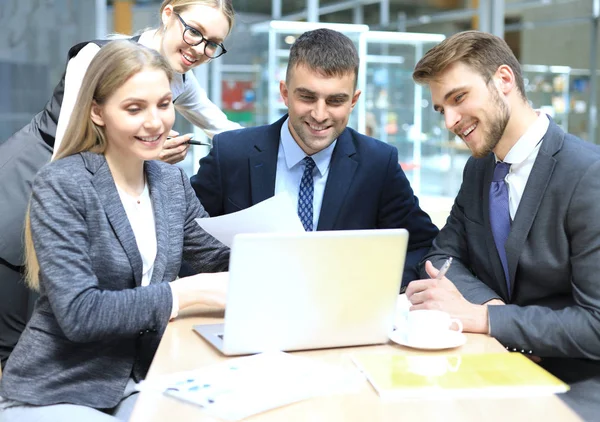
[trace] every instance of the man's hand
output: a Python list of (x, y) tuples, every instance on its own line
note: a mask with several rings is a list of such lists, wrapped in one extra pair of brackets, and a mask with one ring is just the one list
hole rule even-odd
[(175, 164), (183, 160), (185, 157), (189, 148), (189, 144), (186, 143), (191, 139), (192, 135), (189, 133), (178, 137), (179, 133), (175, 131), (171, 131), (169, 135), (172, 139), (167, 139), (163, 145), (163, 148), (159, 155), (159, 159), (170, 164)]
[(412, 281), (408, 286), (406, 290), (406, 295), (412, 305), (410, 310), (427, 309), (433, 309), (445, 311), (453, 317), (461, 320), (465, 332), (483, 333), (487, 334), (489, 329), (488, 324), (487, 305), (476, 305), (471, 303), (466, 300), (450, 280), (445, 277), (438, 281), (436, 277), (439, 271), (432, 265), (430, 261), (426, 261), (425, 270), (431, 278)]

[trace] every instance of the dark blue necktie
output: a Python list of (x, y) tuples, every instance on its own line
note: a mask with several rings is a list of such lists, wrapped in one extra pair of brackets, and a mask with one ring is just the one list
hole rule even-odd
[(495, 168), (492, 182), (490, 187), (489, 204), (489, 210), (490, 222), (496, 247), (503, 267), (508, 290), (510, 293), (510, 285), (509, 276), (505, 246), (510, 230), (511, 220), (510, 221), (509, 200), (508, 187), (505, 178), (509, 171), (510, 167), (510, 163), (497, 162)]
[(315, 162), (311, 157), (307, 156), (302, 160), (305, 166), (303, 175), (300, 183), (298, 201), (298, 209), (297, 211), (301, 221), (306, 231), (313, 231), (313, 194), (314, 190), (313, 181), (313, 170), (315, 166)]

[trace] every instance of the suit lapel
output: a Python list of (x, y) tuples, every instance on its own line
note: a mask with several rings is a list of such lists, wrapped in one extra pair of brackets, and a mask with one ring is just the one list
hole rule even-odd
[(497, 284), (497, 288), (502, 294), (503, 299), (507, 301), (509, 296), (503, 267), (498, 253), (496, 247), (491, 227), (489, 211), (489, 193), (495, 166), (495, 159), (493, 154), (490, 154), (484, 167), (484, 177), (482, 197), (483, 199), (483, 218), (486, 236), (485, 242), (489, 257), (489, 262), (491, 263)]
[(358, 161), (359, 157), (356, 156), (356, 150), (352, 142), (352, 136), (346, 128), (339, 137), (333, 152), (330, 165), (329, 173), (324, 192), (317, 230), (330, 230), (334, 229), (336, 221), (349, 189), (352, 183), (353, 177), (358, 165)]
[(148, 160), (145, 164), (145, 168), (148, 185), (154, 213), (157, 247), (157, 251), (152, 276), (151, 283), (160, 282), (164, 279), (164, 275), (166, 267), (169, 236), (167, 218), (168, 212), (165, 208), (169, 202), (164, 197), (167, 188), (164, 184), (160, 168), (157, 164)]
[(556, 160), (553, 156), (562, 146), (564, 139), (564, 134), (560, 128), (551, 121), (549, 128), (545, 136), (531, 172), (528, 179), (505, 246), (509, 271), (511, 291), (514, 289), (514, 284), (517, 266), (519, 257), (532, 226), (538, 211), (555, 166)]
[(130, 225), (108, 165), (103, 155), (91, 153), (82, 153), (86, 166), (94, 175), (92, 183), (105, 210), (108, 220), (112, 227), (117, 238), (121, 244), (130, 262), (133, 272), (134, 279), (137, 286), (141, 285), (142, 271), (142, 262), (133, 231)]
[(287, 114), (282, 119), (266, 128), (263, 136), (255, 141), (253, 154), (249, 156), (249, 165), (251, 192), (251, 198), (252, 206), (274, 196), (277, 164), (277, 159), (280, 140), (280, 133), (282, 125), (287, 118)]

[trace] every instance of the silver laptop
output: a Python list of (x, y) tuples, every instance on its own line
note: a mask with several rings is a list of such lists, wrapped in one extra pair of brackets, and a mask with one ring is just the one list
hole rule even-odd
[(403, 229), (380, 229), (376, 230), (243, 234), (235, 236), (232, 246), (229, 271), (230, 275), (224, 324), (197, 325), (193, 328), (204, 338), (225, 355), (242, 355), (274, 350), (288, 351), (385, 343), (392, 329), (395, 304), (400, 288), (408, 240), (408, 232)]

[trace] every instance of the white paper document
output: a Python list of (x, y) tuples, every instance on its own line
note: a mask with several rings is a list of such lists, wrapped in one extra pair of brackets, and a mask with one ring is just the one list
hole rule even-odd
[(267, 352), (261, 354), (229, 360), (190, 371), (160, 376), (138, 384), (138, 391), (159, 391), (169, 396), (201, 406), (208, 413), (226, 420), (236, 421), (258, 413), (317, 396), (355, 391), (364, 384), (362, 376), (353, 369), (348, 370), (305, 357), (279, 352)]
[(303, 232), (304, 229), (296, 211), (294, 203), (288, 194), (283, 193), (275, 196), (246, 209), (237, 212), (216, 217), (196, 219), (197, 223), (207, 232), (227, 246), (231, 247), (235, 235), (242, 233), (294, 232)]

